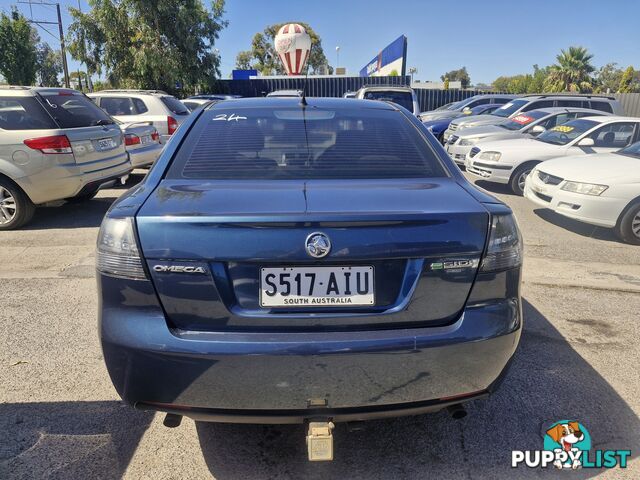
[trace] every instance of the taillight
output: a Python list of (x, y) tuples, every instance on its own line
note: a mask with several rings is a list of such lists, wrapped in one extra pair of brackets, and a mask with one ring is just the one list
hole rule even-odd
[(178, 127), (178, 123), (176, 119), (171, 116), (167, 116), (168, 130), (168, 134), (171, 135), (176, 131)]
[(33, 138), (24, 140), (25, 145), (32, 149), (41, 151), (42, 153), (49, 154), (68, 154), (73, 153), (70, 142), (66, 135), (58, 135), (56, 136), (52, 136)]
[(98, 237), (96, 260), (97, 270), (102, 273), (114, 277), (145, 281), (146, 277), (135, 236), (132, 218), (111, 218), (107, 217), (103, 220)]
[(140, 139), (137, 135), (133, 134), (125, 134), (125, 145), (127, 146), (140, 144), (141, 143)]
[(159, 141), (160, 137), (160, 136), (157, 130), (154, 130), (151, 134), (151, 136), (152, 140), (157, 141)]
[(523, 254), (522, 241), (518, 227), (515, 218), (513, 214), (493, 215), (489, 237), (489, 241), (486, 254), (481, 265), (481, 271), (490, 272), (504, 270), (521, 266)]

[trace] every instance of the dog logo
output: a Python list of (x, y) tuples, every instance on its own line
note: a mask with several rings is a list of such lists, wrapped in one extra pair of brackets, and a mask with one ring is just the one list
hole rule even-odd
[[(588, 451), (591, 447), (591, 441), (585, 428), (578, 421), (562, 421), (554, 424), (547, 430), (544, 440), (544, 449), (556, 453), (556, 459), (553, 464), (558, 469), (566, 468), (577, 469), (582, 467), (581, 457), (583, 451)], [(567, 461), (562, 462), (563, 457), (562, 452), (566, 452)]]
[(631, 455), (631, 451), (622, 449), (612, 450), (591, 450), (592, 442), (591, 437), (584, 425), (576, 420), (559, 420), (543, 430), (543, 450), (512, 450), (511, 468), (523, 466), (530, 468), (551, 468), (575, 470), (584, 468), (591, 469), (627, 468), (628, 460)]

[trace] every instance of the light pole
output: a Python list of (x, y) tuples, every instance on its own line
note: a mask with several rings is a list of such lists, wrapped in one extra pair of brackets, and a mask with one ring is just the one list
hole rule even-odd
[(417, 68), (415, 67), (410, 67), (409, 69), (409, 73), (411, 76), (411, 83), (413, 83), (413, 77), (416, 72), (417, 74)]
[(333, 73), (337, 75), (337, 69), (339, 66), (339, 60), (340, 46), (337, 46), (335, 47), (337, 60), (336, 61), (336, 67)]

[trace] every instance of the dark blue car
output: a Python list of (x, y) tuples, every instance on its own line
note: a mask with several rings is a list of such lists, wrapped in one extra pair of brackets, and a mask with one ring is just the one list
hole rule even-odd
[(460, 414), (459, 404), (488, 396), (498, 386), (518, 345), (522, 326), (520, 288), (522, 251), (519, 231), (510, 208), (472, 186), (418, 119), (400, 106), (382, 102), (341, 99), (260, 98), (224, 101), (197, 111), (179, 128), (144, 181), (124, 195), (109, 210), (100, 229), (97, 253), (100, 337), (108, 371), (120, 397), (136, 407), (212, 421), (283, 423), (320, 419), (328, 421), (358, 420), (434, 411), (447, 407)]
[(462, 116), (489, 114), (504, 105), (500, 104), (483, 104), (464, 111), (461, 111), (459, 117), (454, 117), (423, 121), (423, 125), (438, 139), (440, 143), (443, 143), (443, 136), (451, 121)]

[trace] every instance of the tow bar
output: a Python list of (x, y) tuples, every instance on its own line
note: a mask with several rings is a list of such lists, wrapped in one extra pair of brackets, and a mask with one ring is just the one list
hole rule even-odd
[(334, 428), (334, 424), (329, 421), (312, 421), (308, 423), (308, 432), (306, 437), (306, 441), (308, 449), (308, 459), (311, 461), (333, 461), (333, 439), (332, 432)]

